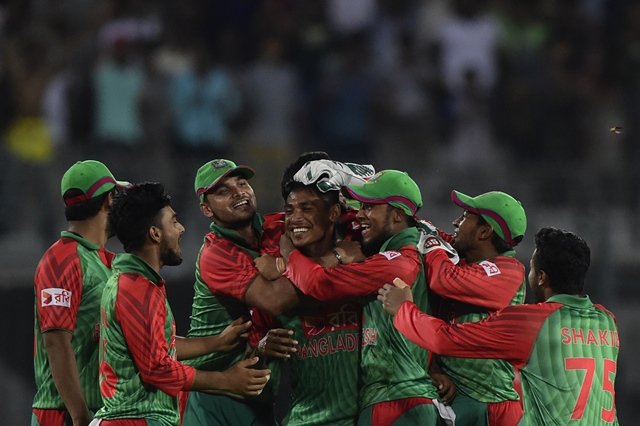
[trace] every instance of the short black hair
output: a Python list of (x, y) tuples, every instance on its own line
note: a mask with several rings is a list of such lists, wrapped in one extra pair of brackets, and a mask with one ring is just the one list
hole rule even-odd
[(293, 188), (294, 187), (306, 186), (293, 180), (295, 175), (307, 162), (312, 161), (325, 159), (327, 160), (331, 158), (326, 152), (320, 151), (312, 151), (310, 152), (306, 152), (301, 155), (285, 169), (281, 182), (281, 192), (284, 202)]
[(109, 216), (111, 228), (123, 245), (125, 251), (129, 252), (143, 248), (148, 230), (152, 226), (159, 226), (159, 212), (165, 207), (171, 205), (171, 197), (165, 193), (164, 185), (156, 182), (146, 182), (134, 185), (130, 188), (116, 195)]
[(549, 278), (551, 288), (555, 293), (568, 294), (579, 294), (583, 292), (586, 274), (590, 265), (590, 248), (584, 240), (574, 233), (550, 227), (540, 229), (535, 235), (535, 244), (536, 251), (533, 260), (534, 268), (538, 271), (544, 271)]
[[(114, 190), (110, 190), (100, 195), (77, 203), (69, 206), (65, 206), (65, 216), (67, 221), (79, 221), (89, 219), (95, 217), (99, 212), (108, 196)], [(73, 188), (66, 191), (63, 197), (65, 199), (73, 198), (85, 194), (79, 189)]]

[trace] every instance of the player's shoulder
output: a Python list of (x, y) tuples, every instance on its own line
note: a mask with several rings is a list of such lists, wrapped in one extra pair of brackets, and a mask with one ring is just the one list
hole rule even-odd
[(71, 267), (79, 266), (80, 260), (78, 253), (78, 242), (69, 238), (61, 238), (51, 245), (44, 253), (40, 260), (36, 272), (48, 267), (56, 276), (60, 276)]
[(616, 323), (618, 322), (614, 313), (604, 306), (600, 304), (594, 304), (594, 308), (602, 312), (610, 317)]

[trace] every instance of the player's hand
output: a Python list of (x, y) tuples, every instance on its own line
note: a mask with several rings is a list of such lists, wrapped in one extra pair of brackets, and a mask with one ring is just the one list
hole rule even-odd
[(287, 359), (291, 357), (291, 354), (297, 352), (298, 341), (293, 339), (293, 330), (277, 328), (279, 329), (270, 329), (265, 336), (259, 342), (256, 350), (259, 355), (272, 358)]
[(429, 371), (432, 381), (436, 387), (439, 395), (439, 401), (447, 405), (451, 404), (455, 398), (457, 391), (456, 385), (451, 378), (446, 374), (442, 372)]
[(292, 241), (291, 240), (286, 234), (283, 234), (280, 239), (280, 252), (282, 256), (286, 259), (288, 259), (288, 258), (291, 253), (295, 248)]
[(259, 361), (259, 357), (252, 357), (238, 362), (222, 373), (225, 377), (224, 389), (240, 395), (253, 396), (259, 395), (269, 380), (271, 371), (268, 369), (255, 369), (251, 367)]
[(235, 320), (226, 327), (218, 336), (215, 349), (211, 352), (226, 352), (230, 351), (238, 345), (242, 341), (248, 337), (248, 331), (251, 326), (251, 322), (242, 317)]
[(362, 251), (360, 242), (354, 241), (350, 241), (344, 240), (337, 243), (335, 249), (340, 255), (342, 264), (346, 264), (364, 261), (366, 258)]
[(266, 279), (271, 281), (279, 278), (282, 274), (277, 268), (276, 262), (276, 258), (268, 254), (264, 254), (254, 260), (254, 264), (262, 276)]
[(417, 246), (420, 253), (426, 255), (431, 252), (435, 250), (443, 250), (447, 255), (453, 263), (457, 264), (459, 260), (459, 257), (457, 252), (450, 244), (443, 240), (440, 236), (429, 233), (422, 230), (421, 231), (420, 239)]
[(411, 289), (401, 278), (394, 278), (393, 285), (388, 283), (378, 290), (378, 294), (377, 298), (382, 304), (384, 309), (391, 315), (395, 315), (402, 304), (406, 301), (413, 301)]

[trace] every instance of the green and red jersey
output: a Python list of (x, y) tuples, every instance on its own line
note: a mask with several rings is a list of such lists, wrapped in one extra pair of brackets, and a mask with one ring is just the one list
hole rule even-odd
[(270, 316), (254, 311), (252, 318), (254, 329), (250, 335), (250, 343), (255, 346), (260, 338), (270, 329), (281, 327), (293, 330), (293, 338), (298, 341), (297, 351), (288, 361), (291, 374), (291, 396), (289, 410), (282, 422), (283, 425), (310, 426), (354, 426), (359, 413), (358, 404), (359, 389), (358, 388), (359, 352), (362, 306), (357, 302), (326, 302), (312, 307), (307, 306), (302, 310), (279, 316), (277, 320)]
[(46, 351), (44, 347), (43, 333), (52, 330), (64, 330), (72, 334), (71, 344), (74, 352), (82, 390), (88, 408), (94, 412), (102, 406), (98, 385), (98, 348), (100, 313), (100, 301), (103, 289), (111, 273), (112, 253), (72, 232), (63, 231), (60, 239), (45, 252), (36, 269), (34, 280), (35, 301), (34, 350), (34, 367), (37, 392), (33, 402), (33, 408), (44, 409), (64, 409), (64, 404), (54, 383)]
[(363, 313), (360, 371), (361, 378), (360, 409), (380, 402), (415, 397), (437, 398), (437, 392), (426, 372), (428, 353), (407, 340), (394, 329), (391, 318), (374, 298), (382, 284), (392, 282), (396, 276), (413, 285), (412, 290), (424, 309), (428, 309), (428, 297), (421, 258), (416, 247), (419, 240), (419, 231), (412, 226), (395, 235), (384, 243), (379, 253), (371, 256), (362, 262), (327, 268), (320, 266), (297, 251), (293, 251), (289, 258), (285, 274), (304, 294), (322, 301), (334, 301), (366, 297)]
[(105, 419), (142, 418), (155, 421), (163, 425), (177, 426), (179, 422), (178, 392), (190, 389), (195, 377), (195, 368), (177, 362), (175, 340), (175, 321), (166, 296), (165, 283), (159, 274), (140, 258), (132, 254), (120, 254), (113, 263), (114, 273), (105, 286), (101, 305), (100, 354), (100, 389), (104, 405), (96, 414), (97, 418)]
[[(191, 320), (188, 337), (198, 337), (219, 334), (234, 320), (242, 316), (250, 318), (249, 308), (244, 301), (245, 294), (249, 286), (259, 273), (254, 264), (254, 259), (262, 253), (279, 254), (279, 240), (283, 230), (284, 214), (278, 213), (264, 216), (255, 215), (253, 226), (259, 237), (259, 246), (250, 246), (236, 231), (218, 226), (214, 223), (210, 224), (211, 232), (206, 235), (197, 260)], [(191, 359), (185, 362), (204, 370), (222, 370), (243, 359), (246, 351), (240, 346), (227, 353), (215, 353)]]
[(394, 320), (395, 327), (413, 342), (438, 354), (460, 357), (489, 358), (504, 359), (520, 370), (524, 408), (523, 425), (565, 425), (569, 424), (598, 425), (618, 424), (616, 415), (614, 386), (619, 348), (619, 338), (614, 316), (602, 306), (593, 304), (588, 297), (562, 294), (550, 298), (544, 303), (514, 306), (497, 311), (481, 322), (458, 324), (450, 324), (424, 313), (412, 302), (403, 302)]
[[(428, 284), (431, 290), (443, 298), (438, 309), (438, 317), (454, 323), (477, 322), (487, 317), (489, 313), (508, 306), (523, 303), (525, 291), (525, 269), (523, 264), (513, 257), (516, 252), (510, 251), (493, 258), (470, 264), (463, 259), (456, 265), (449, 260), (446, 252), (442, 250), (433, 250), (425, 255), (425, 267)], [(515, 373), (512, 366), (504, 360), (455, 358), (442, 356), (439, 361), (443, 371), (454, 379), (459, 392), (481, 402), (497, 402), (520, 399), (513, 385)]]

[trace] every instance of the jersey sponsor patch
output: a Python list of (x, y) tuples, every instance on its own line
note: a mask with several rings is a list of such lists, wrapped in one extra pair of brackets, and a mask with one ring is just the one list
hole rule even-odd
[(386, 251), (379, 253), (389, 260), (392, 260), (396, 258), (401, 256), (401, 253), (397, 251)]
[(70, 308), (71, 306), (71, 297), (72, 293), (71, 291), (59, 288), (49, 288), (41, 290), (41, 307), (54, 306), (58, 306)]
[(480, 262), (479, 265), (482, 266), (488, 276), (492, 276), (501, 274), (501, 272), (497, 265), (491, 262), (485, 260), (485, 261)]

